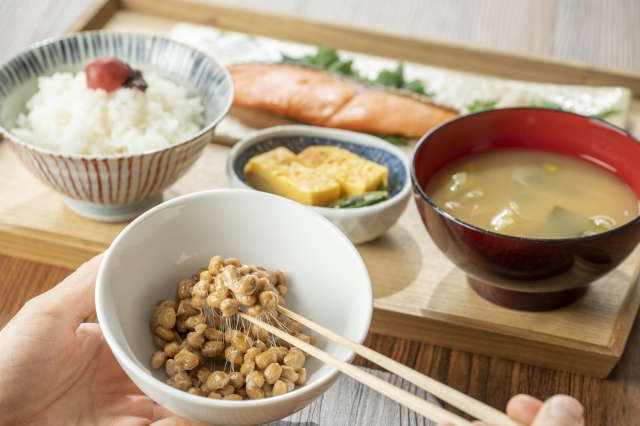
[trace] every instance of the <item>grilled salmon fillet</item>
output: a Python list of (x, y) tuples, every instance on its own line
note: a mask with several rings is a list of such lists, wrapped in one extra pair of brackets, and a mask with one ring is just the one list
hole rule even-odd
[(295, 66), (271, 64), (247, 64), (228, 67), (234, 83), (234, 104), (241, 106), (261, 109), (316, 125), (321, 126), (357, 93), (355, 88), (347, 82), (339, 80), (327, 73)]
[(328, 72), (283, 64), (242, 64), (227, 67), (233, 79), (235, 92), (234, 101), (235, 105), (265, 110), (314, 125), (357, 131), (365, 133), (385, 135), (394, 135), (418, 138), (437, 125), (458, 115), (456, 111), (426, 103), (407, 96), (367, 87), (344, 79), (336, 78)]
[(458, 115), (456, 112), (429, 104), (401, 95), (379, 91), (372, 90), (359, 93), (345, 105), (324, 124), (324, 126), (374, 134), (397, 135), (418, 138), (422, 136), (435, 126)]

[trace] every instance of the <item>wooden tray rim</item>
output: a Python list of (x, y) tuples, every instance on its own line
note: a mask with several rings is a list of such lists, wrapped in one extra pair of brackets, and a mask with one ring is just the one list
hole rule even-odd
[[(625, 86), (632, 89), (636, 97), (640, 100), (640, 72), (594, 66), (582, 62), (534, 55), (500, 51), (479, 47), (383, 32), (355, 26), (351, 27), (248, 10), (225, 5), (212, 5), (189, 0), (103, 0), (90, 8), (73, 26), (70, 31), (101, 29), (117, 12), (122, 11), (218, 27), (224, 29), (267, 36), (305, 43), (319, 44), (322, 35), (333, 34), (345, 39), (344, 43), (331, 43), (334, 47), (467, 72), (479, 73), (501, 77), (525, 80), (517, 75), (505, 75), (509, 70), (533, 66), (541, 68), (541, 78), (532, 81), (556, 83)], [(609, 345), (597, 345), (576, 340), (566, 341), (561, 344), (545, 339), (551, 350), (566, 350), (577, 353), (588, 349), (590, 359), (600, 358), (609, 360), (611, 367), (600, 366), (597, 374), (585, 364), (583, 374), (604, 378), (617, 362), (625, 347), (631, 325), (640, 304), (639, 271), (636, 267), (636, 274), (632, 281), (635, 285), (626, 296)], [(519, 343), (529, 346), (528, 341), (535, 347), (537, 332), (518, 329), (516, 335), (507, 324), (491, 331), (460, 321), (451, 315), (432, 313), (426, 316), (413, 319), (423, 321), (422, 327), (441, 322), (458, 324), (462, 329), (451, 338), (459, 342), (476, 329), (491, 333), (493, 342), (512, 336), (516, 338), (513, 344)], [(44, 253), (53, 245), (63, 250), (56, 257), (56, 262), (72, 268), (76, 266), (77, 256), (64, 250), (67, 245), (84, 246), (80, 241), (55, 242), (49, 235), (42, 241), (42, 235), (33, 235), (29, 229), (0, 229), (0, 235), (10, 237), (0, 246), (18, 244), (26, 250), (26, 245), (37, 244), (36, 251)], [(497, 353), (482, 352), (459, 343), (453, 344), (440, 342), (431, 338), (428, 343), (509, 359)], [(353, 47), (372, 38), (383, 41), (388, 50), (382, 52), (372, 45), (365, 44), (365, 49)], [(265, 32), (259, 22), (251, 32), (241, 21), (257, 21), (282, 28)], [(454, 60), (445, 64), (432, 61), (433, 56), (416, 57), (422, 50), (433, 50), (435, 56), (442, 55), (446, 60)], [(399, 43), (406, 47), (400, 52), (389, 52), (388, 47)], [(302, 26), (313, 34), (303, 37), (295, 37)], [(376, 308), (387, 316), (399, 313), (391, 310)], [(84, 247), (85, 251), (100, 252), (100, 247)], [(542, 365), (531, 361), (511, 359), (515, 361)], [(32, 258), (26, 251), (22, 257)], [(372, 326), (372, 331), (388, 334), (377, 330)], [(555, 76), (560, 71), (563, 77)]]
[(301, 18), (258, 11), (226, 5), (205, 3), (194, 0), (102, 0), (94, 5), (70, 28), (69, 32), (100, 29), (119, 11), (134, 12), (156, 17), (189, 22), (217, 27), (223, 29), (311, 44), (321, 44), (330, 39), (332, 47), (425, 64), (465, 72), (519, 80), (561, 84), (574, 84), (596, 86), (623, 86), (631, 89), (635, 99), (640, 99), (640, 72), (630, 70), (592, 65), (582, 61), (524, 53), (504, 51), (488, 48), (376, 30), (355, 25), (349, 26), (305, 18)]

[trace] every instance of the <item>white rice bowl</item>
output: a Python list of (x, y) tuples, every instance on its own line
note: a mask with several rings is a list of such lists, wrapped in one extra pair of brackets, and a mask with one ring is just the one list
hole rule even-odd
[(85, 74), (82, 70), (75, 75), (68, 73), (56, 73), (50, 77), (39, 77), (38, 82), (39, 91), (26, 102), (27, 114), (20, 114), (11, 133), (29, 143), (47, 149), (72, 154), (112, 156), (110, 155), (135, 154), (168, 147), (184, 140), (201, 130), (205, 123), (204, 108), (199, 97), (189, 97), (187, 88), (162, 78), (153, 72), (145, 73), (144, 78), (149, 86), (145, 92), (136, 89), (122, 88), (109, 93), (101, 89), (94, 90), (87, 87)]

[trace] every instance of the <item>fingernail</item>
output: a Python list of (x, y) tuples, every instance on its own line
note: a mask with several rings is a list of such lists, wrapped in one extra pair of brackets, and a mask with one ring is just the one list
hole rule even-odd
[(567, 416), (574, 420), (578, 424), (582, 424), (584, 412), (581, 404), (577, 400), (572, 397), (562, 395), (558, 395), (551, 398), (547, 412), (553, 415), (560, 415)]

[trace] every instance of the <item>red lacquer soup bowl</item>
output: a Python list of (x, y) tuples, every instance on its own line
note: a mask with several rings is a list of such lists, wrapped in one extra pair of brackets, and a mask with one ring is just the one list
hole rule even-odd
[(586, 293), (589, 284), (612, 270), (628, 256), (640, 241), (640, 216), (613, 230), (591, 236), (563, 239), (541, 239), (507, 236), (475, 227), (457, 219), (436, 205), (426, 194), (425, 189), (432, 176), (446, 164), (468, 155), (505, 148), (519, 148), (546, 151), (580, 158), (612, 171), (640, 198), (640, 142), (622, 130), (599, 120), (567, 112), (536, 108), (511, 108), (485, 111), (461, 117), (446, 123), (427, 134), (417, 144), (411, 159), (411, 173), (414, 197), (424, 224), (435, 244), (450, 260), (467, 274), (469, 284), (483, 297), (497, 304), (514, 309), (534, 311), (557, 309), (573, 302)]

